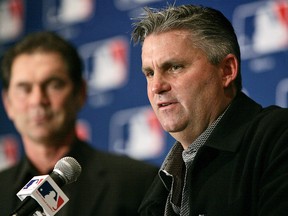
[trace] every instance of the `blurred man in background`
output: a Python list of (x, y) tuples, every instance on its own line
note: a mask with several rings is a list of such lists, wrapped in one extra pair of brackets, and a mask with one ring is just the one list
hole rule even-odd
[(98, 151), (77, 137), (75, 129), (77, 114), (84, 104), (86, 99), (86, 86), (82, 76), (82, 62), (75, 48), (68, 42), (54, 33), (48, 32), (40, 32), (29, 35), (7, 51), (3, 58), (1, 74), (2, 82), (2, 99), (9, 118), (12, 120), (22, 139), (25, 151), (25, 155), (17, 165), (0, 173), (0, 209), (1, 215), (7, 215), (17, 208), (20, 202), (15, 194), (34, 176), (47, 174), (52, 171), (56, 162), (64, 156), (72, 156), (82, 165), (82, 172), (77, 182), (64, 186), (63, 190), (70, 200), (57, 215), (62, 216), (84, 216), (109, 215), (114, 216), (137, 215), (137, 210), (146, 190), (157, 172), (157, 168), (135, 160)]

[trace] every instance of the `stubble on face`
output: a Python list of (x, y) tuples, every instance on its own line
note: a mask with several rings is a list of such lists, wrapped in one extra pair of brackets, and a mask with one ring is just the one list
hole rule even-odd
[(218, 106), (217, 101), (218, 93), (222, 91), (220, 72), (217, 67), (211, 64), (202, 50), (193, 47), (191, 36), (188, 31), (173, 31), (150, 35), (145, 39), (142, 49), (142, 62), (144, 71), (152, 71), (153, 76), (146, 76), (147, 80), (147, 91), (150, 102), (156, 114), (164, 129), (177, 139), (180, 137), (185, 141), (190, 142), (202, 133), (215, 118), (213, 108), (213, 106)]

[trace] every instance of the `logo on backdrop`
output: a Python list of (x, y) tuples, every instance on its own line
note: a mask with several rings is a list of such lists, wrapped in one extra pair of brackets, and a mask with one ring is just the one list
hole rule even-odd
[(75, 24), (81, 22), (87, 21), (89, 19), (93, 16), (95, 4), (93, 0), (72, 0), (74, 1), (68, 0), (44, 0), (43, 3), (43, 19), (45, 27), (49, 29), (57, 29), (60, 27), (64, 25), (68, 25)]
[(13, 135), (6, 135), (0, 137), (0, 171), (13, 165), (18, 161), (20, 153), (19, 150), (19, 145), (15, 136)]
[(109, 137), (111, 138), (110, 143), (110, 148), (112, 152), (114, 152), (127, 155), (134, 158), (142, 160), (151, 159), (161, 156), (164, 150), (165, 144), (164, 132), (152, 109), (145, 106), (146, 107), (141, 107), (119, 111), (114, 114), (111, 119), (110, 126), (110, 132)]
[[(285, 67), (286, 62), (285, 61), (282, 67), (279, 63), (283, 52), (284, 60), (288, 50), (288, 0), (270, 0), (268, 1), (256, 1), (251, 3), (240, 5), (234, 10), (232, 22), (237, 34), (241, 50), (241, 55), (244, 66), (248, 66), (248, 69), (255, 74), (251, 78), (260, 79), (260, 82), (254, 80), (253, 83), (257, 82), (262, 95), (264, 90), (268, 91), (267, 84), (262, 82), (263, 77), (269, 80), (269, 86), (275, 86), (275, 102), (270, 102), (284, 107), (288, 107), (288, 99), (287, 101), (288, 90), (287, 85), (288, 83), (286, 74), (281, 72)], [(273, 98), (273, 90), (271, 95), (267, 92), (266, 98), (270, 97)], [(271, 72), (268, 74), (263, 74), (265, 72)], [(252, 87), (253, 89), (257, 91), (257, 88)], [(264, 75), (258, 75), (260, 73)]]
[(84, 75), (88, 85), (89, 89), (89, 102), (96, 107), (104, 106), (109, 104), (112, 102), (111, 95), (107, 93), (108, 91), (118, 89), (122, 87), (127, 83), (129, 67), (128, 69), (129, 42), (128, 39), (124, 37), (119, 36), (117, 37), (111, 38), (101, 41), (85, 44), (80, 46), (79, 50), (84, 62), (85, 66), (85, 71)]
[(86, 120), (82, 119), (78, 119), (76, 125), (76, 133), (78, 138), (84, 141), (91, 141), (91, 127), (90, 123)]
[(21, 34), (23, 30), (24, 14), (24, 5), (23, 0), (3, 0), (1, 1), (0, 2), (0, 41), (5, 42), (12, 40), (16, 38)]
[[(241, 5), (236, 8), (234, 12), (233, 17), (232, 23), (236, 30), (241, 49), (242, 55), (242, 59), (255, 58), (262, 55), (269, 54), (285, 50), (288, 48), (288, 4), (287, 0), (276, 0), (272, 1), (262, 1)], [(253, 30), (249, 32), (248, 29), (252, 29)]]
[(145, 5), (145, 6), (150, 3), (156, 2), (160, 2), (162, 0), (114, 0), (115, 7), (119, 9), (117, 10), (129, 10)]

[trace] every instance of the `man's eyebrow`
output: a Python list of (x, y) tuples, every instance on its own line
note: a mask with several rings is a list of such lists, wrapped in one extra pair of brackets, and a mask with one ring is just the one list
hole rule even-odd
[[(48, 78), (41, 81), (40, 84), (41, 85), (49, 83), (55, 81), (63, 81), (63, 82), (65, 81), (62, 77), (58, 76), (52, 76)], [(32, 85), (33, 83), (29, 80), (21, 80), (16, 82), (16, 86)]]
[(149, 67), (142, 67), (142, 72), (144, 73), (150, 71), (151, 71), (153, 70)]
[[(164, 62), (160, 64), (159, 68), (164, 69), (166, 69), (172, 66), (172, 65), (179, 64), (183, 64), (183, 62), (181, 61), (175, 60), (171, 59), (173, 60), (169, 60)], [(149, 67), (142, 67), (142, 70), (143, 72), (148, 71), (153, 71), (153, 70), (152, 68), (148, 66)]]
[(16, 83), (16, 85), (14, 86), (18, 87), (22, 87), (32, 85), (28, 82), (23, 81)]
[(58, 76), (52, 76), (48, 78), (43, 81), (45, 83), (53, 81), (60, 81), (58, 80), (63, 81), (65, 80), (61, 77), (59, 76)]
[(15, 86), (20, 86), (29, 85), (32, 83), (28, 80), (19, 80), (21, 81), (17, 81)]

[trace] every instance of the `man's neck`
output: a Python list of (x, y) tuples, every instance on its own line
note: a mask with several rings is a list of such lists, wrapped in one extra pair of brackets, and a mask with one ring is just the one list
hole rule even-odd
[(65, 156), (70, 150), (73, 143), (75, 139), (74, 135), (73, 138), (70, 139), (57, 142), (57, 143), (53, 142), (53, 145), (45, 143), (37, 143), (30, 140), (23, 140), (25, 148), (25, 152), (27, 157), (31, 162), (36, 169), (38, 170), (40, 175), (46, 174), (53, 169), (58, 160)]

